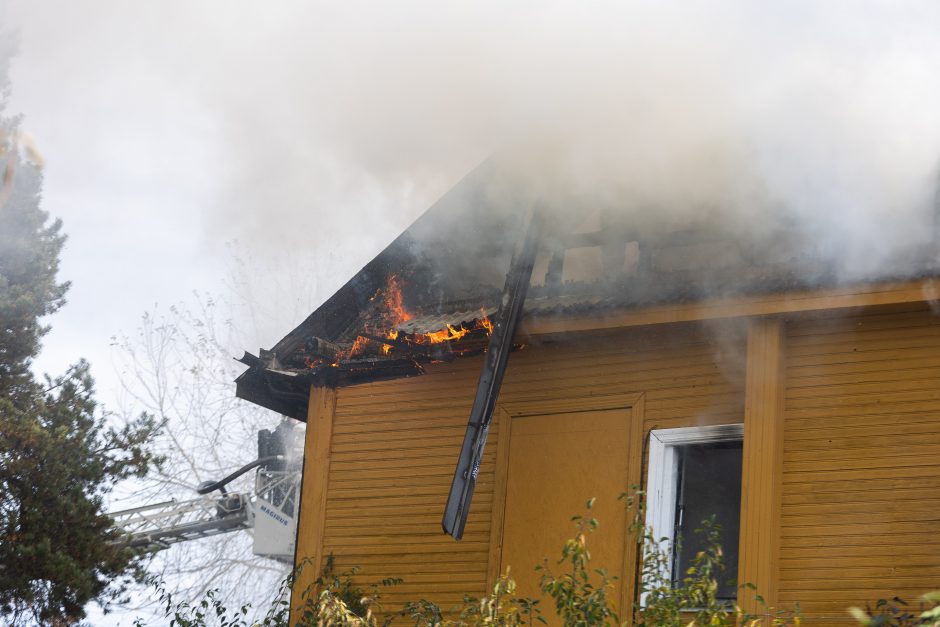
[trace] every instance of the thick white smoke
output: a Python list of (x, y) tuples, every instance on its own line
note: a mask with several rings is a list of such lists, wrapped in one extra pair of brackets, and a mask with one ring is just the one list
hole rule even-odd
[[(820, 251), (837, 251), (844, 272), (863, 274), (876, 268), (884, 258), (928, 236), (940, 151), (940, 7), (934, 3), (797, 2), (779, 6), (743, 2), (530, 4), (507, 7), (500, 3), (441, 4), (425, 2), (387, 4), (354, 2), (341, 9), (304, 5), (264, 19), (245, 41), (229, 41), (223, 57), (230, 76), (212, 77), (205, 92), (229, 125), (228, 136), (247, 135), (257, 150), (233, 153), (229, 192), (216, 208), (217, 223), (244, 237), (319, 246), (321, 229), (340, 228), (352, 241), (358, 220), (386, 222), (390, 239), (421, 209), (476, 163), (492, 154), (508, 155), (519, 181), (560, 202), (589, 193), (644, 220), (647, 212), (678, 221), (714, 212), (744, 233), (783, 221), (800, 223)], [(337, 210), (350, 217), (337, 227)]]
[(148, 4), (104, 0), (63, 5), (54, 14), (31, 3), (14, 3), (12, 16), (79, 55), (109, 63), (110, 74), (65, 77), (65, 81), (87, 81), (87, 90), (143, 89), (167, 107), (196, 112), (212, 141), (213, 199), (205, 214), (209, 245), (234, 239), (263, 248), (336, 248), (364, 263), (475, 164), (494, 154), (512, 155), (519, 180), (557, 198), (589, 192), (643, 219), (652, 213), (680, 221), (718, 211), (736, 229), (762, 228), (777, 220), (796, 220), (815, 237), (814, 247), (839, 250), (846, 268), (865, 273), (893, 251), (925, 236), (940, 155), (940, 9), (936, 2), (591, 2), (408, 2), (281, 3), (175, 2)]

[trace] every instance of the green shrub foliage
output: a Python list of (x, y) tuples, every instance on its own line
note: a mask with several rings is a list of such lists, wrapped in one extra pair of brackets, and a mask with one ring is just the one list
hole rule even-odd
[(896, 597), (890, 600), (880, 599), (873, 605), (867, 606), (864, 610), (852, 607), (849, 611), (862, 627), (940, 627), (940, 591), (936, 591), (923, 596), (921, 606), (916, 610), (911, 609), (905, 601)]
[(457, 618), (450, 618), (435, 603), (425, 600), (407, 604), (401, 614), (411, 620), (416, 627), (523, 627), (545, 622), (541, 615), (537, 600), (516, 596), (516, 584), (507, 571), (498, 578), (489, 595), (479, 598), (468, 595), (464, 597), (462, 606), (449, 613)]
[[(567, 627), (766, 627), (801, 624), (800, 611), (781, 611), (765, 607), (759, 616), (751, 616), (716, 596), (724, 568), (719, 529), (712, 519), (704, 521), (697, 533), (704, 535), (704, 549), (699, 552), (677, 586), (672, 580), (669, 567), (671, 548), (642, 525), (642, 509), (634, 506), (642, 494), (625, 497), (631, 511), (638, 512), (631, 528), (643, 552), (635, 606), (623, 617), (614, 601), (618, 594), (617, 580), (603, 568), (593, 568), (589, 547), (591, 534), (602, 524), (591, 515), (595, 499), (587, 501), (585, 514), (572, 517), (574, 534), (562, 547), (560, 558), (553, 563), (546, 559), (537, 569), (541, 572), (540, 588), (553, 603), (552, 612)], [(318, 579), (306, 590), (294, 592), (294, 623), (290, 623), (290, 592), (295, 576), (286, 578), (263, 618), (249, 620), (249, 605), (229, 610), (213, 590), (198, 603), (176, 603), (164, 589), (157, 587), (170, 627), (202, 627), (210, 625), (229, 627), (324, 627), (328, 626), (385, 627), (396, 622), (422, 627), (521, 627), (547, 623), (539, 600), (517, 596), (515, 583), (508, 570), (499, 577), (487, 595), (479, 598), (466, 595), (461, 606), (445, 609), (426, 599), (408, 603), (399, 614), (382, 613), (381, 591), (402, 581), (398, 579), (387, 579), (364, 586), (355, 582), (356, 570), (336, 574), (331, 555)], [(865, 627), (940, 627), (940, 592), (924, 596), (922, 607), (912, 611), (902, 600), (880, 601), (865, 609), (852, 608), (848, 611)], [(310, 564), (302, 562), (295, 574)]]

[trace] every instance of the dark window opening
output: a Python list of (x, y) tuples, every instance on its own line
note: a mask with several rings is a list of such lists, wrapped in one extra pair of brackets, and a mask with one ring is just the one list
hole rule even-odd
[(678, 483), (677, 488), (675, 541), (673, 551), (673, 584), (680, 584), (693, 564), (698, 553), (706, 548), (707, 538), (697, 531), (704, 521), (713, 517), (720, 530), (720, 540), (725, 570), (718, 582), (718, 598), (733, 602), (737, 596), (737, 580), (740, 518), (743, 442), (736, 441), (697, 445), (678, 446)]

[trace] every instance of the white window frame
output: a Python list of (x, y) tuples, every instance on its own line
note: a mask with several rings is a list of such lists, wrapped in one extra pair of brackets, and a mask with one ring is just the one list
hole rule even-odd
[(677, 449), (682, 446), (723, 442), (744, 441), (744, 424), (726, 424), (721, 425), (650, 430), (646, 499), (646, 525), (660, 549), (668, 554), (666, 577), (672, 570), (672, 550), (675, 540), (675, 520), (679, 458)]

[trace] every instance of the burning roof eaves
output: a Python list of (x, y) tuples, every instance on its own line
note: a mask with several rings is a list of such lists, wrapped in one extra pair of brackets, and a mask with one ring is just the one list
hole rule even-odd
[[(523, 314), (529, 319), (564, 317), (622, 311), (637, 307), (666, 303), (692, 302), (707, 297), (760, 295), (848, 284), (822, 266), (811, 268), (804, 266), (758, 267), (725, 275), (723, 283), (718, 276), (706, 286), (692, 277), (677, 274), (669, 277), (632, 277), (621, 282), (567, 283), (561, 291), (541, 286), (531, 288)], [(423, 374), (423, 363), (450, 360), (461, 356), (478, 354), (484, 349), (484, 338), (478, 334), (470, 339), (416, 353), (395, 353), (387, 357), (375, 355), (311, 367), (302, 362), (284, 363), (272, 352), (264, 351), (263, 358), (248, 356), (242, 360), (251, 367), (237, 379), (237, 396), (300, 420), (306, 420), (307, 395), (311, 384), (334, 387)], [(427, 334), (446, 327), (470, 328), (483, 317), (493, 315), (497, 306), (491, 305), (477, 309), (455, 306), (417, 315), (395, 328), (403, 334)], [(887, 270), (877, 278), (884, 281), (905, 280), (937, 276), (940, 270), (930, 255), (924, 254), (918, 263)], [(295, 346), (302, 346), (311, 339), (309, 335)], [(347, 337), (355, 335), (355, 330), (347, 331)]]
[[(423, 363), (482, 352), (479, 321), (496, 312), (503, 281), (518, 234), (512, 211), (492, 204), (485, 194), (487, 167), (481, 166), (440, 200), (312, 314), (271, 349), (244, 361), (251, 367), (237, 379), (238, 396), (301, 420), (305, 419), (307, 395), (311, 384), (338, 386), (423, 373)], [(733, 296), (757, 295), (849, 284), (845, 270), (821, 260), (817, 251), (805, 250), (799, 234), (786, 229), (758, 242), (723, 233), (707, 224), (701, 228), (667, 232), (661, 229), (644, 235), (623, 227), (560, 236), (542, 252), (552, 256), (571, 248), (596, 247), (607, 265), (610, 247), (630, 243), (640, 252), (634, 266), (590, 280), (565, 280), (559, 275), (552, 277), (552, 260), (542, 270), (545, 280), (534, 274), (523, 315), (528, 319), (621, 311), (643, 306)], [(936, 276), (939, 270), (934, 246), (910, 249), (904, 258), (856, 280), (866, 282)], [(411, 317), (389, 325), (378, 297), (394, 277), (399, 277)], [(421, 345), (419, 336), (450, 328), (472, 331), (468, 338), (433, 348)], [(373, 352), (354, 358), (344, 354), (362, 333), (371, 338)], [(406, 334), (402, 343), (383, 338), (392, 331)]]
[(422, 334), (431, 333), (447, 327), (471, 326), (478, 320), (484, 317), (488, 318), (496, 313), (497, 307), (488, 307), (484, 306), (473, 309), (462, 309), (440, 312), (417, 316), (407, 321), (397, 325), (396, 330), (411, 334)]
[(372, 381), (418, 375), (423, 373), (422, 365), (411, 359), (366, 360), (354, 361), (313, 369), (289, 370), (267, 367), (260, 358), (247, 353), (239, 360), (250, 367), (236, 379), (236, 396), (284, 415), (303, 421), (307, 420), (307, 408), (310, 386), (341, 387)]
[[(270, 352), (279, 356), (290, 354), (313, 335), (332, 342), (341, 341), (355, 331), (363, 316), (369, 316), (369, 302), (394, 274), (404, 279), (407, 301), (417, 303), (451, 303), (463, 296), (477, 298), (483, 292), (490, 291), (494, 298), (498, 295), (516, 237), (513, 212), (494, 205), (486, 196), (487, 181), (491, 175), (489, 164), (485, 163), (469, 174), (298, 326), (273, 347)], [(498, 271), (492, 276), (484, 277), (471, 267), (479, 262), (480, 255), (491, 261), (490, 266)], [(471, 229), (462, 220), (468, 214), (475, 219)]]

